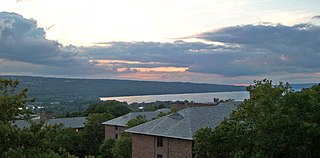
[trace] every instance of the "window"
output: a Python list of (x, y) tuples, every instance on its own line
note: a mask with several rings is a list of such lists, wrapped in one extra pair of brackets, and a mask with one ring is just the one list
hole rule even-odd
[(115, 134), (115, 138), (118, 139), (118, 134)]
[(163, 155), (159, 155), (158, 153), (157, 158), (163, 158)]
[(115, 130), (118, 130), (118, 126), (115, 126)]
[(163, 147), (163, 137), (157, 137), (157, 147)]

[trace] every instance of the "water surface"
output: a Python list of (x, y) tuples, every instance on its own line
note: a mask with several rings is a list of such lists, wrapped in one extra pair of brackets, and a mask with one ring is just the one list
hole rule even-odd
[(203, 93), (198, 93), (180, 94), (176, 94), (156, 95), (151, 95), (133, 96), (113, 97), (103, 97), (99, 99), (104, 100), (115, 100), (123, 102), (127, 102), (129, 104), (136, 102), (139, 103), (146, 102), (146, 103), (150, 102), (161, 101), (182, 101), (186, 100), (191, 101), (203, 103), (213, 102), (213, 98), (217, 98), (225, 100), (226, 99), (234, 99), (237, 101), (242, 101), (249, 98), (249, 93), (246, 91), (238, 91), (234, 92), (223, 92)]

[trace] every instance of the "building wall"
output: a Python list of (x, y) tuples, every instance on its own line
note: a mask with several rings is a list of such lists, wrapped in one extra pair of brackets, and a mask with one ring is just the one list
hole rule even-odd
[(172, 158), (192, 158), (192, 141), (190, 140), (177, 139), (169, 138), (169, 157)]
[(142, 135), (136, 134), (132, 134), (132, 158), (154, 158), (154, 154), (155, 150), (154, 145), (154, 137), (152, 136)]
[(192, 158), (192, 141), (190, 140), (177, 139), (171, 138), (163, 137), (163, 147), (157, 147), (157, 137), (155, 136), (144, 135), (138, 134), (132, 134), (132, 158), (155, 158), (158, 156), (156, 155), (161, 155), (165, 158)]
[(127, 128), (125, 127), (119, 126), (105, 125), (105, 139), (116, 139), (117, 135), (119, 138), (121, 134), (125, 132), (123, 131)]

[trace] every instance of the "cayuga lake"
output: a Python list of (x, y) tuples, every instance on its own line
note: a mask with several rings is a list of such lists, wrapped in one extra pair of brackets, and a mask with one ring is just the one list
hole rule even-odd
[(242, 101), (249, 98), (249, 93), (246, 91), (237, 91), (233, 92), (222, 92), (202, 93), (197, 93), (179, 94), (175, 94), (155, 95), (150, 95), (132, 96), (112, 97), (101, 97), (100, 99), (104, 101), (109, 100), (115, 100), (123, 102), (127, 102), (128, 104), (135, 103), (139, 103), (146, 102), (144, 103), (159, 101), (182, 101), (186, 100), (201, 103), (208, 103), (213, 102), (213, 98), (218, 98), (223, 100), (230, 99), (234, 99), (237, 101)]

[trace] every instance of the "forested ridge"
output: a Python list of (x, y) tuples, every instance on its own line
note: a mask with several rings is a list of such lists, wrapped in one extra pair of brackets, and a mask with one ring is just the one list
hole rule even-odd
[(24, 88), (28, 88), (29, 92), (28, 93), (30, 97), (36, 97), (36, 101), (54, 101), (69, 100), (85, 98), (113, 97), (118, 96), (150, 95), (165, 94), (197, 93), (212, 92), (221, 92), (240, 91), (244, 91), (246, 87), (242, 86), (223, 85), (213, 84), (185, 83), (179, 82), (169, 82), (147, 81), (118, 80), (112, 79), (80, 79), (58, 78), (39, 77), (19, 76), (0, 76), (2, 78), (16, 79), (20, 81), (19, 87)]

